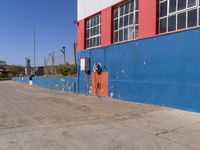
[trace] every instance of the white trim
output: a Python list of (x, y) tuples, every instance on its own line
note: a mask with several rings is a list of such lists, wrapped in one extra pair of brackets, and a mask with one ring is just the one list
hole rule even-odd
[(78, 0), (77, 3), (78, 13), (77, 11), (78, 16), (77, 14), (77, 20), (79, 21), (88, 17), (94, 14), (103, 10), (104, 9), (114, 5), (120, 2), (122, 0)]

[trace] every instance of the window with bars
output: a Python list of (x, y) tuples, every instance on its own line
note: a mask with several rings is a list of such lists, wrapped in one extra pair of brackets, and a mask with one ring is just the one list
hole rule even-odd
[(159, 27), (159, 31), (160, 33), (164, 33), (178, 30), (185, 29), (193, 27), (198, 26), (200, 25), (200, 0), (160, 0)]
[(126, 3), (123, 3), (125, 4), (119, 6), (114, 9), (114, 39), (113, 37), (114, 42), (120, 42), (134, 39), (138, 37), (138, 31), (139, 25), (138, 21), (139, 13), (139, 4), (138, 0), (130, 0)]
[(98, 14), (90, 18), (86, 21), (86, 46), (87, 48), (91, 48), (96, 47), (101, 45), (101, 14)]

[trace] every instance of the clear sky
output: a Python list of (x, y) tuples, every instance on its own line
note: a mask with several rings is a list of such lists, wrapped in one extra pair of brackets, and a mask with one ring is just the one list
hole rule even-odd
[(25, 57), (31, 58), (31, 62), (33, 65), (33, 31), (34, 23), (36, 26), (36, 51), (37, 65), (43, 65), (44, 60), (44, 55), (48, 56), (47, 55), (51, 52), (55, 51), (57, 56), (62, 54), (58, 51), (64, 46), (68, 47), (67, 48), (67, 60), (71, 62), (73, 61), (73, 43), (76, 42), (76, 25), (73, 24), (73, 21), (77, 19), (76, 0), (0, 0), (1, 4), (0, 5), (0, 60), (5, 60), (9, 64), (21, 65), (25, 65)]

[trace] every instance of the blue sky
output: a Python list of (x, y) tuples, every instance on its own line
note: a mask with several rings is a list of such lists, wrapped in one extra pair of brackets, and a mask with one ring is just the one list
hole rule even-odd
[(0, 5), (0, 60), (6, 60), (8, 64), (25, 65), (25, 57), (31, 58), (31, 62), (33, 65), (33, 31), (34, 23), (36, 26), (36, 51), (37, 65), (43, 65), (43, 60), (45, 54), (46, 56), (51, 52), (55, 51), (57, 56), (62, 54), (58, 51), (64, 46), (68, 47), (67, 48), (67, 60), (72, 63), (73, 59), (73, 44), (76, 40), (76, 25), (73, 24), (73, 21), (77, 19), (76, 0), (0, 0), (1, 4)]

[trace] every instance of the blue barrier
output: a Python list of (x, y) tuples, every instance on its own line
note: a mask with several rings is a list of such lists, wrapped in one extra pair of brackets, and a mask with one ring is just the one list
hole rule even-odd
[[(33, 77), (32, 80), (33, 85), (36, 86), (42, 87), (45, 88), (57, 90), (61, 90), (66, 92), (77, 93), (78, 91), (78, 79), (74, 77), (75, 78), (63, 77), (64, 78), (58, 77)], [(13, 78), (13, 81), (18, 81), (16, 82), (24, 83), (28, 84), (29, 83), (29, 79), (28, 77), (24, 77), (18, 78), (14, 77), (16, 78)]]
[(12, 80), (20, 83), (28, 84), (29, 82), (29, 77), (13, 77)]
[(77, 89), (78, 85), (77, 87), (78, 82), (77, 78), (73, 78), (65, 77), (62, 78), (58, 77), (35, 77), (31, 80), (33, 81), (33, 85), (42, 87), (56, 90), (61, 90), (67, 92), (77, 93)]

